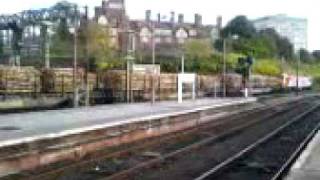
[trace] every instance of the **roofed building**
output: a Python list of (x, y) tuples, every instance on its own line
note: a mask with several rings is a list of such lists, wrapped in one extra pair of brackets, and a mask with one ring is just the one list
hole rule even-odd
[[(217, 25), (204, 25), (202, 21), (202, 16), (199, 14), (195, 14), (194, 18), (194, 22), (185, 22), (183, 14), (178, 14), (178, 18), (176, 22), (176, 12), (171, 12), (170, 20), (162, 20), (160, 12), (155, 20), (151, 18), (152, 14), (151, 10), (147, 10), (145, 14), (145, 19), (139, 20), (129, 20), (126, 13), (124, 0), (110, 0), (107, 2), (103, 0), (102, 6), (96, 8), (95, 16), (97, 23), (108, 26), (112, 29), (112, 36), (114, 43), (118, 44), (120, 49), (124, 50), (128, 49), (127, 42), (119, 37), (126, 32), (133, 32), (135, 40), (132, 42), (135, 49), (140, 52), (149, 52), (152, 47), (153, 39), (156, 45), (157, 53), (168, 56), (176, 56), (179, 49), (187, 40), (194, 39), (200, 39), (215, 40), (218, 38), (221, 27), (221, 16), (217, 20)], [(127, 36), (123, 38), (129, 38)]]
[(95, 19), (99, 24), (107, 27), (110, 28), (111, 41), (115, 46), (124, 51), (125, 49), (124, 45), (128, 42), (126, 37), (125, 30), (129, 28), (129, 19), (127, 15), (126, 14), (125, 4), (124, 0), (108, 0), (110, 1), (103, 0), (101, 6), (95, 8)]

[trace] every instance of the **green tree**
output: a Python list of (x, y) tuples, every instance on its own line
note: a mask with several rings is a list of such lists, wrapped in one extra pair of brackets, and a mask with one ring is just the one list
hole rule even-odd
[[(219, 49), (218, 50), (222, 51), (223, 50), (223, 39), (228, 42), (227, 43), (227, 47), (229, 51), (234, 51), (238, 53), (249, 55), (249, 54), (262, 56), (266, 54), (269, 54), (269, 49), (265, 46), (269, 46), (270, 43), (265, 39), (260, 39), (254, 26), (251, 21), (248, 20), (246, 16), (237, 16), (227, 24), (227, 25), (222, 31), (222, 39), (217, 41), (214, 46)], [(238, 40), (231, 40), (231, 38), (236, 35), (238, 38)]]
[(81, 32), (80, 34), (80, 38), (82, 39), (79, 46), (81, 47), (83, 53), (85, 49), (85, 45), (84, 40), (88, 40), (88, 52), (89, 56), (94, 62), (94, 64), (98, 70), (113, 68), (121, 63), (119, 59), (115, 57), (115, 48), (111, 42), (111, 40), (109, 32), (110, 32), (109, 28), (100, 25), (95, 22), (89, 22), (88, 27), (88, 29)]
[(210, 58), (213, 52), (213, 50), (211, 42), (206, 40), (194, 39), (195, 40), (190, 40), (185, 43), (183, 48), (185, 52), (186, 58), (186, 64), (185, 62), (186, 70), (188, 71), (190, 71), (195, 72), (193, 71), (200, 72), (201, 70), (201, 63), (203, 66), (203, 62), (201, 61), (204, 61)]
[(277, 43), (278, 52), (278, 56), (281, 57), (283, 57), (287, 59), (293, 59), (294, 53), (294, 48), (291, 42), (286, 38), (280, 38)]
[(320, 60), (320, 50), (316, 50), (312, 52), (312, 55), (314, 59), (319, 60)]
[(300, 56), (301, 61), (305, 62), (309, 62), (313, 61), (313, 57), (309, 51), (305, 49), (301, 49), (299, 50)]
[(205, 59), (210, 57), (213, 51), (212, 45), (211, 45), (210, 41), (204, 40), (190, 40), (186, 42), (184, 46), (185, 53), (189, 59), (198, 60)]
[(269, 39), (262, 37), (256, 36), (258, 37), (255, 37), (250, 39), (240, 38), (239, 40), (235, 41), (233, 41), (232, 46), (233, 50), (238, 53), (246, 55), (251, 55), (258, 58), (263, 57), (272, 57), (274, 54), (276, 50), (274, 45), (273, 44)]
[(255, 36), (256, 34), (256, 30), (254, 26), (251, 21), (248, 20), (246, 16), (241, 15), (236, 17), (228, 23), (226, 27), (223, 29), (222, 34), (222, 35), (225, 39), (226, 37), (236, 35), (245, 38), (251, 38)]
[(61, 40), (70, 40), (72, 39), (72, 35), (69, 30), (67, 20), (66, 18), (64, 18), (60, 19), (60, 20), (57, 30), (56, 29), (57, 34)]
[(61, 19), (56, 29), (55, 28), (55, 33), (52, 38), (51, 53), (53, 57), (72, 57), (73, 53), (73, 37), (71, 33), (70, 34), (67, 21), (64, 17), (63, 19)]
[[(251, 21), (250, 21), (244, 16), (237, 16), (227, 24), (227, 26), (223, 29), (222, 33), (222, 37), (226, 39), (226, 38), (230, 39), (234, 35), (238, 35), (239, 39), (228, 43), (230, 49), (238, 53), (248, 55), (252, 55), (258, 58), (266, 58), (283, 57), (287, 59), (292, 59), (294, 53), (293, 46), (288, 39), (281, 37), (275, 30), (271, 29), (267, 29), (257, 32), (257, 31)], [(223, 40), (218, 40), (215, 44), (215, 46), (218, 50), (222, 51)]]
[(274, 29), (266, 29), (261, 31), (260, 32), (260, 36), (261, 36), (270, 40), (275, 48), (276, 52), (275, 50), (274, 56), (278, 56), (276, 57), (281, 58), (292, 59), (293, 57), (294, 51), (292, 43), (286, 38), (281, 37)]
[(4, 45), (1, 37), (0, 44), (0, 56), (2, 56), (4, 52), (4, 51), (3, 47)]

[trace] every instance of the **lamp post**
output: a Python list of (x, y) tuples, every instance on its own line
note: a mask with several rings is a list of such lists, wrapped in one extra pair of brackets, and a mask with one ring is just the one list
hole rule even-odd
[(296, 92), (298, 96), (299, 94), (300, 86), (299, 82), (300, 84), (299, 80), (299, 76), (300, 72), (299, 74), (300, 69), (301, 57), (301, 51), (299, 48), (297, 56), (297, 60), (296, 75)]
[[(90, 66), (89, 49), (89, 43), (88, 34), (85, 39), (85, 50), (86, 68), (86, 81), (85, 98), (85, 105), (88, 106), (90, 105), (90, 95), (89, 78)], [(85, 11), (85, 30), (86, 34), (89, 33), (89, 27), (88, 6), (86, 6), (84, 7)]]
[(130, 103), (132, 101), (131, 96), (132, 95), (131, 90), (131, 75), (132, 63), (134, 59), (134, 57), (132, 55), (128, 54), (125, 59), (126, 59), (126, 65), (127, 63), (126, 68), (127, 66), (126, 73), (126, 80), (127, 82), (126, 81), (127, 92), (126, 90), (127, 103)]
[(53, 32), (51, 30), (52, 25), (53, 27), (53, 23), (48, 21), (44, 21), (41, 25), (41, 31), (43, 40), (43, 44), (44, 48), (45, 48), (43, 52), (44, 54), (44, 62), (45, 68), (48, 69), (50, 68), (50, 50), (51, 36)]
[(125, 58), (126, 60), (126, 97), (127, 103), (130, 103), (132, 100), (131, 85), (132, 87), (131, 80), (131, 73), (133, 61), (135, 60), (134, 54), (135, 52), (135, 32), (131, 30), (128, 30), (123, 32), (127, 34), (127, 45), (126, 52), (127, 54)]
[(73, 69), (73, 91), (74, 89), (73, 96), (73, 105), (75, 108), (79, 106), (79, 91), (77, 83), (77, 53), (78, 35), (77, 33), (78, 29), (78, 13), (77, 6), (74, 7), (75, 12), (74, 25), (74, 52)]
[(182, 53), (181, 62), (181, 73), (184, 74), (185, 72), (185, 55), (186, 54)]
[(223, 39), (223, 97), (226, 97), (227, 90), (226, 83), (226, 52), (227, 54), (226, 50), (227, 52), (226, 47), (227, 49), (226, 44), (226, 39)]
[[(230, 36), (229, 36), (223, 39), (223, 97), (226, 97), (227, 95), (227, 86), (226, 81), (227, 65), (226, 66), (227, 58), (227, 42), (230, 38)], [(233, 35), (231, 38), (231, 40), (236, 40), (240, 37), (237, 35)]]
[(156, 48), (155, 35), (155, 26), (156, 25), (152, 24), (152, 63), (153, 67), (152, 76), (152, 94), (151, 103), (154, 104), (155, 102), (155, 71), (154, 73), (155, 69), (155, 58), (156, 60), (155, 53)]

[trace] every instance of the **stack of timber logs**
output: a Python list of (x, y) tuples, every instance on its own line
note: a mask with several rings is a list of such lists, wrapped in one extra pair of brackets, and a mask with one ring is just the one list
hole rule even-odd
[[(42, 71), (42, 92), (47, 93), (71, 93), (74, 91), (73, 76), (73, 68), (54, 68), (52, 69), (46, 69)], [(84, 69), (79, 68), (77, 71), (76, 76), (76, 82), (77, 87), (81, 90), (85, 90), (86, 86), (85, 72)], [(96, 74), (90, 73), (88, 74), (89, 88), (91, 90), (92, 90), (96, 87), (96, 83), (97, 79)]]
[[(47, 93), (72, 93), (74, 89), (73, 82), (73, 69), (71, 68), (55, 68), (53, 69), (47, 69), (43, 70), (42, 75), (43, 73), (42, 80), (42, 92)], [(78, 88), (83, 82), (83, 74), (81, 70), (80, 69), (77, 73), (76, 77), (76, 81)]]
[(20, 93), (29, 93), (40, 92), (41, 85), (40, 80), (41, 73), (36, 69), (33, 67), (22, 67), (4, 66), (0, 66), (0, 89), (1, 93), (11, 94)]

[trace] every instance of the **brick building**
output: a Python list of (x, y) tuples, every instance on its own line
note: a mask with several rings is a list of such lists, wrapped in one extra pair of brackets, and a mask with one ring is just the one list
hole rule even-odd
[(127, 15), (126, 14), (125, 4), (124, 0), (111, 0), (107, 1), (103, 0), (101, 6), (95, 8), (95, 14), (94, 18), (99, 24), (107, 27), (110, 28), (111, 41), (119, 50), (124, 51), (125, 51), (126, 47), (124, 47), (124, 44), (127, 44), (127, 36), (125, 32), (129, 27), (129, 19)]
[[(152, 13), (149, 9), (145, 14), (145, 19), (139, 20), (130, 20), (126, 14), (125, 4), (124, 0), (110, 0), (108, 1), (103, 1), (101, 7), (96, 7), (95, 12), (95, 19), (99, 24), (108, 26), (110, 28), (113, 41), (118, 47), (124, 51), (133, 47), (137, 52), (144, 53), (149, 53), (152, 47), (153, 37), (156, 44), (157, 53), (166, 56), (176, 56), (179, 49), (188, 39), (199, 39), (214, 40), (218, 38), (221, 27), (221, 17), (217, 17), (217, 25), (204, 25), (202, 22), (202, 16), (199, 14), (195, 14), (194, 18), (194, 22), (185, 22), (183, 14), (178, 14), (176, 22), (176, 12), (171, 12), (170, 20), (162, 20), (161, 14), (157, 14), (157, 19), (151, 19)], [(125, 32), (133, 32), (134, 40), (128, 43), (128, 33)], [(126, 44), (133, 44), (129, 48)]]

